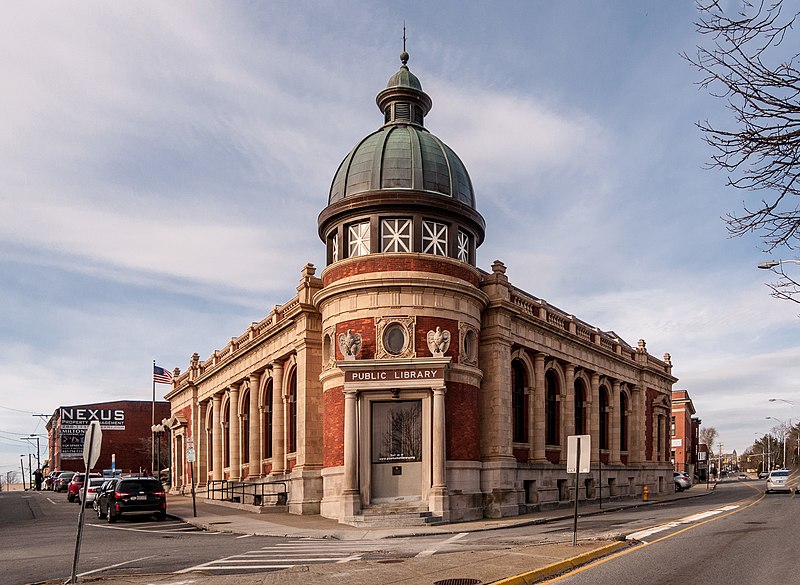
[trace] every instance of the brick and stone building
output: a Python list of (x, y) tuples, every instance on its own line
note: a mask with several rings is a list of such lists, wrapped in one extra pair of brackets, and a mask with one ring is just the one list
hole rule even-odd
[(482, 244), (486, 228), (468, 172), (456, 153), (424, 127), (432, 101), (408, 67), (403, 52), (401, 68), (376, 97), (383, 125), (356, 144), (335, 173), (326, 205), (318, 217), (318, 235), (326, 247), (327, 266), (320, 273), (310, 264), (303, 267), (296, 294), (204, 360), (194, 353), (185, 372), (177, 371), (170, 391), (174, 489), (184, 489), (189, 479), (184, 449), (191, 440), (197, 457), (195, 472), (200, 487), (216, 480), (240, 481), (287, 480), (290, 513), (318, 514), (352, 524), (402, 508), (453, 521), (506, 516), (567, 504), (575, 495), (574, 479), (566, 473), (567, 436), (591, 435), (592, 473), (580, 478), (579, 499), (639, 496), (646, 485), (653, 494), (672, 490), (669, 429), (673, 375), (668, 353), (662, 360), (650, 355), (642, 339), (633, 347), (612, 332), (603, 331), (511, 284), (502, 261), (495, 261), (488, 272), (476, 267), (476, 249)]
[[(46, 426), (48, 434), (48, 464), (50, 470), (84, 471), (83, 452), (83, 438), (91, 421), (99, 421), (102, 433), (101, 451), (94, 471), (112, 468), (112, 455), (114, 456), (116, 469), (126, 473), (138, 473), (152, 466), (151, 442), (154, 438), (151, 430), (153, 415), (158, 422), (170, 416), (170, 406), (168, 402), (136, 401), (127, 400), (57, 407)], [(168, 460), (168, 445), (163, 437), (156, 439), (162, 442), (159, 453), (163, 463)]]
[(671, 424), (671, 457), (675, 471), (686, 472), (692, 477), (696, 474), (698, 466), (699, 420), (695, 417), (696, 411), (690, 396), (686, 390), (672, 390)]

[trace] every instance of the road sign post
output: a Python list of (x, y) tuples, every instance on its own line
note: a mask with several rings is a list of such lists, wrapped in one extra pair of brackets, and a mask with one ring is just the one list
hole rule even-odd
[(196, 510), (196, 501), (195, 486), (193, 470), (196, 457), (194, 446), (194, 441), (192, 437), (188, 437), (186, 440), (186, 460), (190, 466), (190, 471), (191, 491), (193, 507), (193, 517), (197, 517)]
[(591, 439), (590, 435), (572, 435), (567, 437), (567, 473), (574, 473), (575, 497), (573, 527), (573, 536), (572, 545), (577, 546), (577, 531), (579, 488), (579, 477), (580, 473), (590, 473)]
[(78, 526), (76, 538), (76, 543), (72, 566), (71, 577), (68, 583), (73, 584), (77, 584), (77, 566), (79, 561), (84, 519), (86, 495), (90, 481), (89, 474), (99, 458), (102, 442), (102, 431), (99, 422), (95, 420), (90, 423), (84, 436), (83, 455), (83, 459), (85, 466), (84, 480), (82, 490), (82, 494), (79, 499), (80, 507), (78, 519)]

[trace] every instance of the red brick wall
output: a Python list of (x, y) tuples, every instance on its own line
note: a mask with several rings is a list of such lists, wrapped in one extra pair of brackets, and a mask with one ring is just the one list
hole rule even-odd
[[(116, 469), (126, 472), (137, 472), (141, 469), (149, 469), (151, 465), (151, 429), (152, 403), (148, 401), (117, 401), (74, 406), (78, 408), (121, 410), (125, 411), (125, 430), (103, 430), (100, 455), (94, 468), (95, 471), (111, 468), (111, 454), (116, 456)], [(86, 467), (81, 459), (69, 459), (60, 461), (59, 469), (69, 471), (83, 471)], [(170, 416), (170, 403), (161, 401), (155, 403), (155, 419), (157, 423)], [(169, 452), (169, 440), (166, 435), (161, 438), (161, 449), (162, 461), (166, 460), (165, 454)]]
[(560, 450), (545, 450), (545, 456), (548, 461), (555, 464), (559, 463), (560, 454)]
[(526, 463), (528, 460), (529, 450), (526, 448), (515, 448), (511, 451), (513, 451), (513, 455), (518, 463)]
[(460, 383), (448, 382), (445, 396), (446, 430), (446, 459), (451, 460), (463, 460), (476, 461), (480, 459), (480, 425), (479, 388), (474, 386)]
[(344, 463), (344, 400), (343, 387), (339, 386), (325, 391), (323, 397), (323, 464), (324, 468), (342, 466)]
[(376, 331), (374, 318), (361, 318), (342, 322), (337, 324), (333, 342), (335, 346), (336, 360), (343, 360), (344, 358), (339, 347), (338, 340), (340, 334), (346, 333), (348, 329), (355, 333), (361, 334), (362, 338), (362, 345), (359, 359), (374, 359), (376, 350), (376, 342), (375, 337)]
[(450, 262), (444, 262), (433, 256), (429, 258), (414, 256), (405, 257), (401, 256), (386, 256), (377, 255), (361, 257), (358, 261), (349, 262), (337, 267), (331, 267), (323, 276), (323, 287), (341, 279), (357, 275), (378, 272), (409, 271), (427, 272), (459, 278), (477, 287), (479, 283), (479, 277), (473, 270)]

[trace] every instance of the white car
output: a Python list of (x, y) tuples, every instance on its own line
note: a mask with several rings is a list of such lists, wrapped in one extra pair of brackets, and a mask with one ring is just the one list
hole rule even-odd
[(780, 491), (791, 492), (792, 488), (788, 485), (789, 471), (790, 470), (783, 469), (779, 470), (774, 470), (769, 473), (766, 482), (766, 493), (770, 493), (774, 491)]
[[(106, 479), (101, 477), (89, 477), (89, 485), (87, 486), (85, 506), (92, 506), (93, 503), (96, 497), (97, 492), (102, 485), (106, 482)], [(80, 497), (83, 497), (83, 490), (81, 487)]]

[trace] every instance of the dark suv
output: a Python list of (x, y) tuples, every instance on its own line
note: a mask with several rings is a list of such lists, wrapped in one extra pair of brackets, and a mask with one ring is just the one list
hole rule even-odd
[(166, 494), (162, 485), (155, 477), (124, 477), (107, 482), (102, 491), (97, 494), (96, 511), (99, 519), (106, 518), (109, 523), (114, 523), (122, 514), (133, 515), (154, 514), (157, 520), (164, 520), (166, 516)]

